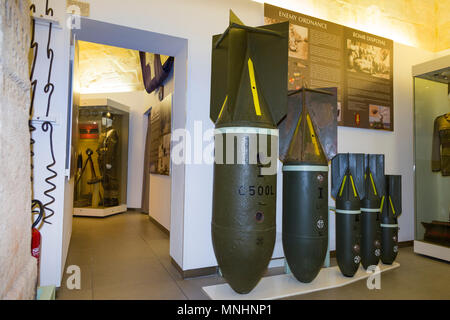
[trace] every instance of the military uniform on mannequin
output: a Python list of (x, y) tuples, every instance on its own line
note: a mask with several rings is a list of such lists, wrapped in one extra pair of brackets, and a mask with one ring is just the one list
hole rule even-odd
[(101, 173), (104, 192), (103, 202), (105, 207), (115, 206), (119, 205), (119, 190), (117, 154), (119, 138), (119, 135), (117, 131), (113, 126), (114, 116), (108, 112), (102, 115), (102, 125), (105, 129), (101, 134), (99, 140), (99, 145), (97, 150), (99, 167)]
[(434, 122), (434, 128), (432, 150), (432, 171), (441, 171), (442, 176), (450, 176), (450, 113), (448, 113), (437, 117)]

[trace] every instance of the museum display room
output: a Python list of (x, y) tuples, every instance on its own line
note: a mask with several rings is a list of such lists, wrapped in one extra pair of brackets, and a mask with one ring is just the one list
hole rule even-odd
[[(415, 233), (414, 250), (418, 253), (445, 260), (450, 262), (450, 244), (449, 232), (450, 228), (449, 219), (450, 198), (446, 191), (450, 189), (449, 180), (445, 179), (449, 175), (448, 168), (448, 133), (450, 116), (449, 111), (450, 101), (449, 80), (450, 70), (449, 65), (449, 56), (413, 66), (414, 85), (415, 123), (415, 200)], [(431, 151), (431, 170), (429, 164)]]
[[(146, 1), (6, 0), (0, 11), (0, 47), (5, 58), (0, 61), (4, 84), (0, 97), (5, 113), (0, 119), (2, 172), (5, 178), (0, 181), (0, 196), (7, 204), (1, 225), (0, 258), (0, 299), (75, 300), (157, 300), (450, 299), (450, 84), (450, 1), (271, 0)], [(225, 314), (271, 314), (271, 308), (255, 309), (225, 309)], [(198, 314), (184, 306), (177, 315)]]
[(81, 101), (78, 111), (78, 137), (76, 137), (77, 145), (77, 175), (75, 179), (74, 206), (74, 216), (104, 216), (126, 211), (127, 207), (126, 202), (128, 139), (129, 115), (129, 108), (108, 99), (100, 100), (92, 100), (81, 97)]

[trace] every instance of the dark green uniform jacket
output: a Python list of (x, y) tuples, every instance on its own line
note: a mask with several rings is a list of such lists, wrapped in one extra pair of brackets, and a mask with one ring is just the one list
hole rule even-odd
[(449, 113), (436, 117), (434, 124), (434, 128), (432, 150), (432, 171), (441, 171), (443, 176), (450, 176), (450, 113)]

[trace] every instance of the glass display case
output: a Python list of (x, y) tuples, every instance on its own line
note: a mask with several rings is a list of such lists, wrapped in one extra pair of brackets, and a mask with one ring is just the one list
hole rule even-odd
[(450, 261), (450, 101), (449, 97), (450, 55), (428, 62), (413, 67), (414, 85), (414, 102), (415, 136), (414, 142), (415, 164), (415, 231), (414, 252), (445, 260)]
[(78, 135), (76, 139), (76, 147), (77, 168), (75, 177), (74, 196), (74, 215), (87, 216), (106, 216), (126, 211), (128, 152), (129, 108), (109, 99), (81, 99), (78, 115)]

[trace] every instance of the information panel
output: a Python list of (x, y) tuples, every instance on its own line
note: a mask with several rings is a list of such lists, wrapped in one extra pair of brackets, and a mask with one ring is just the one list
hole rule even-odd
[(338, 87), (338, 125), (343, 126), (393, 131), (393, 41), (358, 30), (270, 5), (265, 3), (264, 8), (265, 23), (268, 24), (286, 21), (290, 21), (289, 36), (289, 57), (288, 90), (300, 89), (304, 82), (311, 88)]
[(150, 162), (150, 172), (154, 174), (170, 175), (170, 152), (171, 130), (172, 95), (171, 93), (159, 104), (152, 107), (151, 114), (151, 123)]

